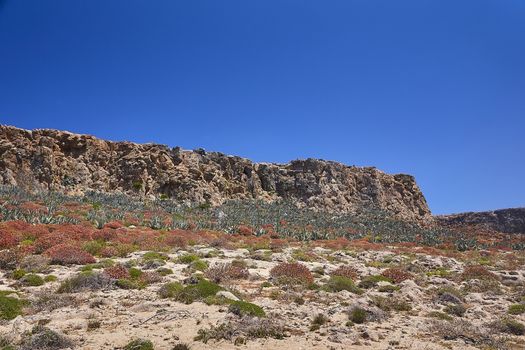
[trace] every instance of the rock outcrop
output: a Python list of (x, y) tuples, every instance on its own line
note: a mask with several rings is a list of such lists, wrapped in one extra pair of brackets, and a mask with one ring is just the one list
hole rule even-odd
[(400, 219), (427, 223), (432, 217), (424, 197), (413, 176), (402, 174), (391, 175), (371, 167), (348, 166), (335, 162), (315, 159), (295, 160), (287, 164), (255, 163), (243, 158), (201, 150), (189, 151), (162, 145), (104, 141), (91, 136), (46, 129), (40, 129), (32, 131), (6, 126), (0, 126), (0, 183), (6, 185), (16, 185), (31, 189), (44, 189), (79, 194), (89, 190), (108, 192), (120, 192), (144, 196), (167, 196), (181, 201), (204, 202), (216, 205), (230, 199), (256, 198), (266, 200), (285, 199), (290, 200), (301, 206), (324, 210), (351, 212), (362, 209), (377, 209), (385, 211)]
[(435, 218), (437, 223), (443, 226), (472, 226), (481, 227), (489, 230), (508, 233), (525, 233), (525, 208), (511, 208), (492, 211), (480, 212), (472, 212), (449, 215), (436, 216)]

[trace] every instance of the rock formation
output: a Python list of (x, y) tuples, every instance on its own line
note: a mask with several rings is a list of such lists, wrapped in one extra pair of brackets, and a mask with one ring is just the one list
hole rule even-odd
[(525, 233), (525, 208), (511, 208), (492, 211), (480, 212), (472, 212), (449, 215), (435, 216), (437, 223), (446, 226), (467, 226), (467, 225), (480, 227), (494, 231), (510, 233)]
[(120, 192), (144, 196), (165, 196), (182, 201), (219, 204), (229, 199), (255, 198), (264, 200), (287, 199), (299, 205), (316, 209), (344, 212), (351, 212), (362, 209), (376, 209), (383, 210), (400, 219), (421, 222), (432, 220), (432, 216), (422, 193), (412, 176), (403, 174), (390, 175), (371, 167), (348, 166), (335, 162), (315, 159), (295, 160), (287, 164), (255, 163), (243, 158), (201, 150), (188, 151), (162, 145), (104, 141), (91, 136), (46, 129), (32, 131), (6, 126), (0, 126), (0, 184), (20, 186), (32, 189), (43, 189), (79, 194), (89, 190), (108, 192)]

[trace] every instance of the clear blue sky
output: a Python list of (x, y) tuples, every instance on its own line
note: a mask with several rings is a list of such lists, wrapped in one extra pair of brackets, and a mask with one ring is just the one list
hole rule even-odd
[(315, 157), (359, 165), (372, 165), (391, 173), (401, 172), (414, 174), (435, 214), (525, 205), (525, 1), (521, 0), (322, 1), (170, 0), (45, 0), (0, 0), (0, 123), (26, 128), (53, 128), (91, 134), (112, 140), (151, 141), (190, 149), (201, 147), (262, 161), (283, 162), (298, 158)]

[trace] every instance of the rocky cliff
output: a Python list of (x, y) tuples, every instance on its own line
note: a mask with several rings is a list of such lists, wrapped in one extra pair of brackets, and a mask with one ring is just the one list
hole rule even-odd
[(0, 183), (34, 189), (45, 189), (70, 193), (81, 193), (88, 190), (111, 192), (117, 191), (144, 196), (167, 196), (181, 201), (208, 202), (215, 205), (229, 199), (257, 198), (265, 200), (286, 199), (307, 207), (325, 210), (350, 212), (365, 208), (384, 210), (401, 219), (422, 222), (433, 220), (424, 197), (412, 176), (402, 174), (390, 175), (371, 167), (361, 167), (347, 166), (336, 162), (314, 159), (296, 160), (286, 164), (254, 163), (247, 159), (203, 150), (188, 151), (162, 145), (104, 141), (91, 136), (46, 129), (30, 131), (7, 126), (0, 126)]
[(510, 233), (525, 233), (525, 208), (512, 208), (483, 212), (473, 212), (456, 214), (450, 215), (436, 216), (436, 222), (444, 226), (464, 226), (468, 225), (473, 226), (480, 227), (494, 231)]

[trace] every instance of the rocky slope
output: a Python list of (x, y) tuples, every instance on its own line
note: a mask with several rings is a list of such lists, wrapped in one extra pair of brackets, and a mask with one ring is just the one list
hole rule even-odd
[(32, 131), (6, 126), (0, 126), (0, 183), (38, 189), (38, 188), (76, 193), (92, 190), (111, 192), (117, 191), (145, 196), (152, 195), (162, 195), (185, 201), (219, 204), (226, 200), (252, 198), (271, 200), (283, 198), (311, 208), (348, 212), (364, 208), (384, 210), (401, 219), (423, 222), (431, 220), (432, 216), (422, 193), (412, 176), (403, 174), (390, 175), (371, 167), (356, 167), (319, 159), (296, 160), (287, 164), (255, 163), (243, 158), (201, 150), (188, 151), (162, 145), (104, 141), (91, 136), (46, 129)]
[(437, 223), (446, 226), (463, 226), (467, 225), (476, 226), (495, 231), (510, 233), (525, 233), (525, 208), (511, 208), (492, 211), (463, 213), (450, 215), (435, 216)]

